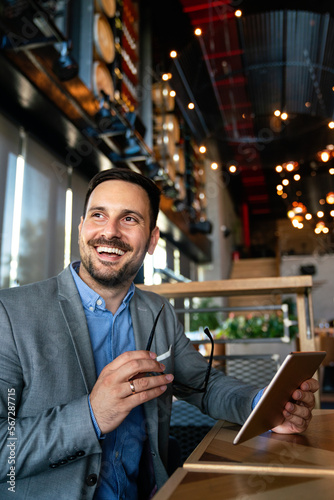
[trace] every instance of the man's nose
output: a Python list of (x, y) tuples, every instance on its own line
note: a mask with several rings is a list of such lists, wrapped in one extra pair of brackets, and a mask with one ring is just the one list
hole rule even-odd
[(120, 238), (122, 233), (121, 232), (119, 221), (110, 219), (105, 225), (101, 234), (102, 237), (104, 235), (107, 239), (111, 239), (112, 237), (116, 237)]

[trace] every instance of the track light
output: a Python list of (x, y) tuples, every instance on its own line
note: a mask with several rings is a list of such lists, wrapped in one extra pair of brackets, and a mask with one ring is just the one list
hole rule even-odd
[(213, 227), (211, 222), (207, 220), (203, 221), (193, 222), (191, 222), (189, 227), (191, 235), (192, 234), (199, 233), (205, 234), (209, 234), (213, 231), (212, 230)]
[(70, 80), (78, 75), (78, 65), (74, 59), (70, 56), (69, 51), (69, 42), (63, 42), (61, 48), (60, 56), (58, 60), (56, 60), (53, 66), (53, 71), (61, 81), (66, 81)]
[(153, 179), (157, 177), (161, 168), (160, 164), (152, 158), (148, 158), (145, 163), (145, 170), (144, 168), (145, 173), (148, 178)]

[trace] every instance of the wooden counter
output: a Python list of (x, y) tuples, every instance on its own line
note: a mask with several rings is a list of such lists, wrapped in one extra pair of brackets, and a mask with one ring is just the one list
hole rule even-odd
[(287, 500), (301, 497), (304, 500), (329, 500), (333, 498), (334, 484), (334, 410), (315, 410), (313, 418), (307, 431), (299, 435), (280, 435), (268, 432), (239, 445), (231, 444), (240, 427), (220, 420), (211, 430), (186, 461), (183, 468), (179, 468), (155, 496), (154, 500), (182, 500), (186, 499), (197, 500), (253, 499), (260, 500)]

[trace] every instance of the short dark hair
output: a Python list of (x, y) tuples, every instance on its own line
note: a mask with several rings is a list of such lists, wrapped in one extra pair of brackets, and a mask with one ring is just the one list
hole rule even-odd
[(161, 194), (159, 189), (153, 181), (147, 177), (132, 170), (124, 168), (113, 168), (101, 171), (92, 178), (89, 183), (84, 205), (83, 216), (85, 217), (89, 199), (94, 189), (100, 184), (106, 181), (113, 180), (120, 180), (134, 184), (137, 184), (145, 190), (148, 196), (150, 203), (150, 231), (152, 231), (156, 225), (156, 223), (159, 211), (160, 198)]

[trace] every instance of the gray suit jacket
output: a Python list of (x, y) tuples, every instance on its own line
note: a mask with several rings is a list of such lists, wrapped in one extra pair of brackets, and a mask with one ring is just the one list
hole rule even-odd
[[(92, 424), (87, 398), (96, 380), (95, 366), (85, 316), (80, 297), (68, 268), (56, 277), (34, 284), (0, 291), (0, 499), (13, 499), (13, 493), (7, 489), (15, 482), (16, 498), (32, 500), (87, 500), (93, 497), (101, 465), (101, 447)], [(145, 349), (151, 327), (162, 302), (167, 304), (158, 322), (152, 350), (160, 355), (170, 350), (170, 355), (163, 360), (167, 373), (174, 373), (176, 381), (198, 387), (204, 379), (207, 364), (203, 357), (189, 344), (170, 304), (158, 295), (136, 290), (130, 306), (137, 349)], [(187, 400), (198, 406), (214, 418), (222, 418), (241, 423), (250, 413), (252, 400), (257, 390), (213, 371), (206, 395), (193, 395)], [(159, 487), (166, 481), (167, 449), (173, 386), (169, 385), (168, 390), (157, 399), (144, 404), (146, 423), (156, 481)], [(13, 402), (15, 407), (15, 422), (8, 420), (8, 411), (13, 418)]]

